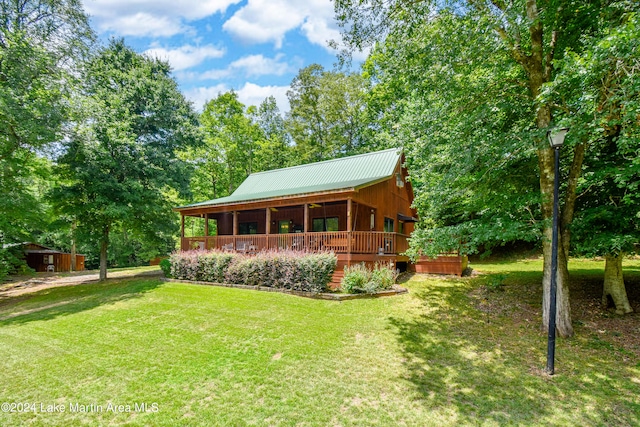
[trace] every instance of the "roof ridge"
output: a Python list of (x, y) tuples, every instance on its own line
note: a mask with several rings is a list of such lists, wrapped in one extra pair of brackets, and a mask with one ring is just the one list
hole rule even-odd
[(271, 173), (279, 171), (287, 170), (306, 167), (313, 165), (323, 164), (335, 162), (343, 161), (347, 159), (352, 159), (358, 157), (363, 157), (380, 153), (392, 151), (392, 150), (399, 151), (402, 149), (397, 147), (378, 151), (365, 153), (354, 155), (331, 159), (324, 160), (316, 162), (303, 164), (299, 165), (291, 166), (283, 168), (272, 169), (267, 171), (262, 171), (253, 173), (248, 176), (252, 176)]

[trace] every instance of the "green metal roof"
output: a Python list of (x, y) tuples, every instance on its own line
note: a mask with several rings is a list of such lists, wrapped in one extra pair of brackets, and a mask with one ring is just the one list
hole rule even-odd
[(362, 187), (372, 184), (392, 176), (400, 158), (401, 150), (395, 148), (386, 150), (303, 165), (252, 174), (229, 196), (185, 206), (181, 208), (209, 206), (274, 198)]

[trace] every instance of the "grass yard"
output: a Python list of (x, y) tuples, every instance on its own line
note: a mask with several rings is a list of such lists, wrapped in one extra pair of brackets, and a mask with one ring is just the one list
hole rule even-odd
[[(598, 279), (604, 263), (585, 261), (573, 262), (576, 337), (558, 341), (555, 377), (545, 376), (546, 334), (540, 331), (540, 260), (478, 265), (472, 267), (490, 274), (464, 279), (414, 276), (405, 283), (411, 293), (396, 297), (338, 302), (306, 299), (283, 294), (163, 282), (155, 279), (130, 279), (49, 289), (0, 301), (0, 402), (37, 404), (20, 413), (0, 412), (0, 425), (100, 425), (343, 426), (552, 425), (617, 426), (640, 425), (640, 268), (640, 261), (625, 263), (629, 292), (636, 313), (621, 319), (599, 308)], [(148, 404), (147, 411), (139, 411), (141, 404)]]

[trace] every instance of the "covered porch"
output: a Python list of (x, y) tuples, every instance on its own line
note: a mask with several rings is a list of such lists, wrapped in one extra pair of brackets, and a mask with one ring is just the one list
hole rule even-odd
[(340, 231), (336, 232), (314, 232), (270, 235), (247, 235), (182, 237), (181, 250), (204, 249), (215, 249), (253, 253), (265, 250), (275, 250), (330, 251), (337, 253), (354, 254), (369, 254), (386, 255), (402, 253), (407, 250), (407, 236), (399, 233), (355, 231)]
[[(338, 254), (368, 254), (381, 256), (402, 254), (407, 248), (407, 239), (413, 228), (414, 218), (400, 214), (391, 215), (376, 207), (351, 198), (335, 201), (335, 195), (328, 195), (325, 200), (316, 196), (311, 200), (302, 200), (303, 203), (289, 204), (282, 200), (275, 203), (247, 203), (230, 206), (211, 206), (189, 211), (182, 211), (181, 250), (214, 249), (252, 253), (269, 250), (333, 251)], [(192, 235), (187, 235), (189, 230), (185, 226), (185, 217), (191, 217), (201, 224), (197, 227), (192, 228)]]

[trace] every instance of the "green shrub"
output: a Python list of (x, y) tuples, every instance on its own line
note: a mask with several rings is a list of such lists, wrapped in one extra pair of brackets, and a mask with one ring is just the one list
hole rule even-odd
[(383, 290), (391, 289), (395, 282), (398, 275), (391, 265), (376, 263), (373, 269), (369, 268), (363, 263), (344, 268), (344, 276), (341, 282), (341, 290), (346, 293), (374, 293)]
[(488, 276), (485, 282), (485, 286), (487, 290), (491, 292), (495, 292), (502, 291), (504, 287), (504, 280), (509, 276), (506, 274), (493, 274)]
[(179, 279), (250, 285), (300, 290), (312, 292), (323, 292), (327, 290), (337, 263), (337, 257), (332, 253), (308, 253), (292, 251), (267, 251), (254, 255), (247, 255), (216, 251), (189, 251), (173, 253), (170, 260), (172, 276)]
[(344, 271), (344, 275), (341, 281), (341, 290), (346, 293), (362, 293), (366, 292), (367, 285), (369, 281), (370, 272), (364, 264), (357, 264), (352, 266), (345, 266)]
[(165, 277), (169, 278), (173, 277), (171, 275), (171, 263), (169, 259), (164, 259), (160, 261), (159, 265)]
[(378, 290), (388, 290), (392, 288), (396, 281), (398, 274), (391, 264), (380, 264), (376, 263), (371, 273), (371, 282), (375, 283)]

